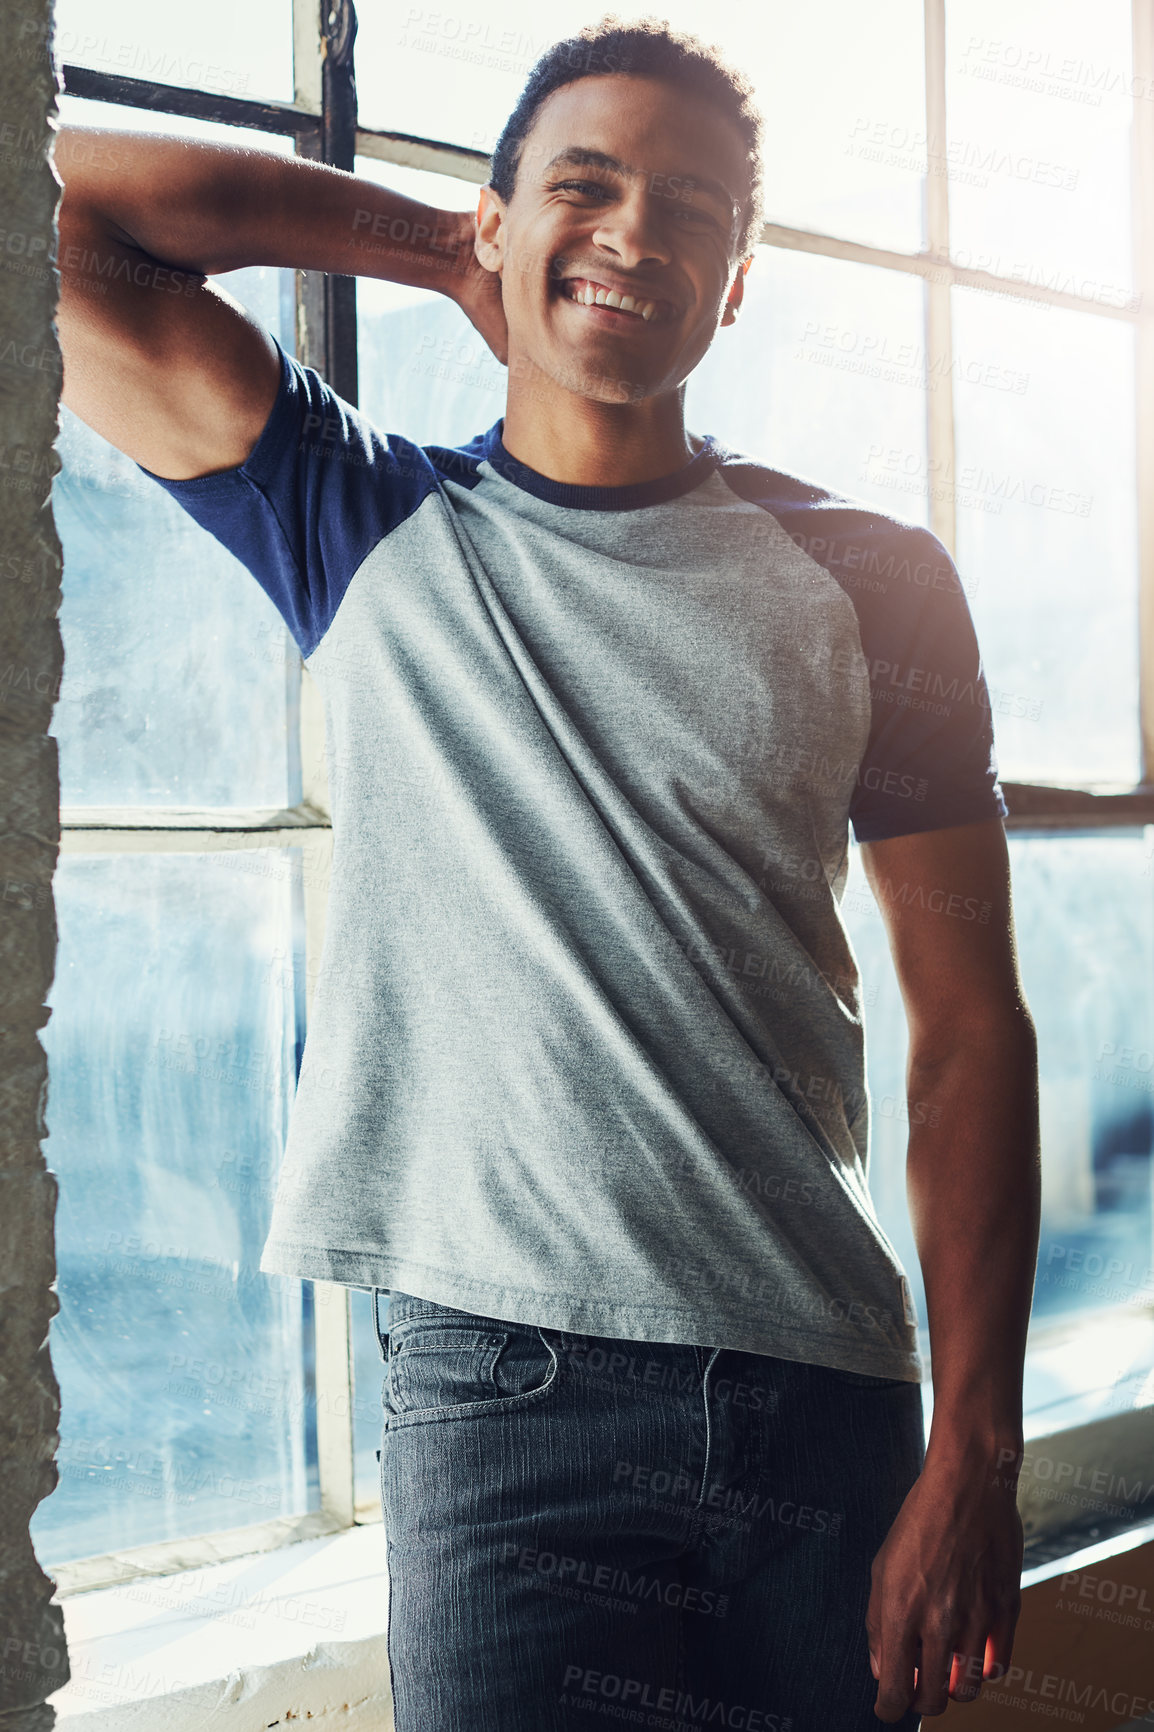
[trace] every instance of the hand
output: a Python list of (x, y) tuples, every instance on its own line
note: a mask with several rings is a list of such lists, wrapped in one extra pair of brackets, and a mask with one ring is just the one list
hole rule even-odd
[(461, 213), (462, 237), (459, 250), (460, 268), (454, 280), (451, 294), (502, 365), (508, 365), (508, 330), (502, 300), (502, 282), (499, 274), (485, 268), (475, 256), (473, 242), (476, 230), (476, 217), (470, 213)]
[(924, 1716), (943, 1714), (950, 1698), (963, 1702), (977, 1698), (984, 1678), (1005, 1675), (1019, 1612), (1023, 1535), (1013, 1489), (995, 1481), (993, 1469), (927, 1463), (908, 1495), (873, 1564), (871, 1596), (866, 1621), (872, 1671), (879, 1685), (874, 1712), (880, 1720), (893, 1723), (912, 1707)]

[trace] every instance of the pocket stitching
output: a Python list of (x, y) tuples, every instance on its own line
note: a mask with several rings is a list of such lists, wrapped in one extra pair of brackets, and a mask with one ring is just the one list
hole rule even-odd
[(537, 1334), (550, 1355), (550, 1370), (545, 1382), (534, 1389), (513, 1395), (501, 1395), (479, 1401), (434, 1408), (419, 1408), (387, 1413), (385, 1429), (395, 1429), (414, 1424), (431, 1423), (443, 1420), (460, 1420), (472, 1415), (490, 1415), (526, 1406), (547, 1396), (557, 1385), (559, 1378), (559, 1354), (541, 1328), (537, 1326)]

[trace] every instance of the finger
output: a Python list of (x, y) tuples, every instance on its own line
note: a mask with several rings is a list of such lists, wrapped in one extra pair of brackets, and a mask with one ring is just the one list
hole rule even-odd
[(980, 1694), (985, 1670), (985, 1658), (988, 1647), (984, 1626), (976, 1625), (970, 1628), (958, 1645), (954, 1653), (949, 1683), (949, 1696), (959, 1701), (972, 1701)]
[(913, 1706), (916, 1712), (931, 1716), (943, 1713), (948, 1705), (948, 1691), (953, 1653), (949, 1640), (939, 1636), (926, 1635), (923, 1639)]
[(874, 1599), (872, 1595), (865, 1621), (867, 1639), (871, 1672), (876, 1682), (880, 1676), (880, 1657), (882, 1646), (882, 1639), (879, 1618), (875, 1612)]
[(991, 1620), (984, 1656), (983, 1675), (984, 1680), (995, 1680), (1004, 1676), (1008, 1670), (1012, 1655), (1020, 1602), (1016, 1601), (1002, 1613)]
[(881, 1679), (881, 1658), (885, 1644), (885, 1630), (883, 1612), (886, 1602), (875, 1562), (872, 1587), (865, 1618), (865, 1624), (871, 1671), (876, 1682)]
[(895, 1631), (881, 1638), (878, 1653), (878, 1689), (874, 1710), (876, 1716), (886, 1722), (897, 1722), (909, 1709), (914, 1699), (917, 1650), (916, 1640)]

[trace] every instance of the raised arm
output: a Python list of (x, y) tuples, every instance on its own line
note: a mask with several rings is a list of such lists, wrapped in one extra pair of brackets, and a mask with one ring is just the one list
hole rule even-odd
[(233, 467), (247, 458), (271, 411), (278, 383), (276, 352), (269, 334), (208, 277), (246, 266), (263, 265), (376, 277), (441, 291), (458, 302), (502, 361), (505, 357), (499, 278), (481, 268), (473, 253), (474, 214), (438, 210), (341, 170), (269, 152), (158, 136), (65, 127), (58, 136), (54, 160), (64, 185), (59, 221), (60, 301), (58, 323), (64, 362), (63, 402), (127, 455), (161, 476), (182, 480)]

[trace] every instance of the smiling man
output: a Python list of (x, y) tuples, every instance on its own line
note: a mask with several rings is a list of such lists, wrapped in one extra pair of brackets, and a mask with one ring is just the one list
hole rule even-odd
[[(939, 1713), (1010, 1661), (1023, 1545), (1010, 1472), (1022, 1443), (1021, 1376), (1037, 1234), (1037, 1112), (1033, 1030), (1015, 965), (1003, 815), (981, 659), (957, 571), (934, 537), (684, 427), (685, 378), (738, 314), (761, 218), (759, 122), (746, 83), (700, 45), (657, 24), (604, 21), (542, 57), (499, 141), (475, 217), (437, 211), (334, 169), (188, 142), (64, 130), (59, 147), (65, 402), (146, 468), (249, 567), (280, 609), (325, 699), (335, 841), (325, 952), (262, 1269), (387, 1292), (381, 1486), (390, 1564), (390, 1652), (399, 1732), (552, 1732), (604, 1714), (647, 1725), (842, 1732)], [(457, 302), (509, 370), (505, 415), (462, 447), (424, 446), (373, 427), (206, 279), (248, 263), (372, 275), (438, 289)], [(886, 919), (910, 1023), (908, 1183), (929, 1311), (935, 1406), (927, 1445), (910, 1288), (870, 1201), (861, 982), (840, 909), (852, 828)]]

